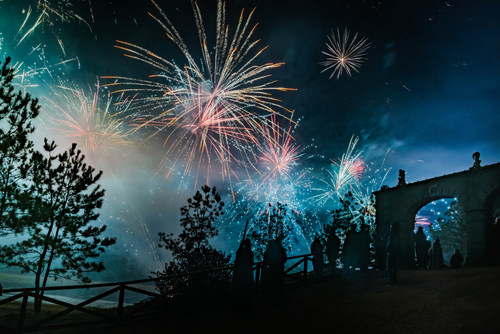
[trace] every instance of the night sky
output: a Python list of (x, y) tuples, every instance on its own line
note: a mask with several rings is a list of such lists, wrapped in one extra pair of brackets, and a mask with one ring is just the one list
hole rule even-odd
[[(254, 62), (284, 62), (285, 66), (269, 71), (280, 86), (298, 89), (275, 94), (300, 122), (294, 131), (295, 142), (304, 150), (299, 167), (311, 169), (310, 178), (317, 176), (345, 151), (352, 135), (360, 137), (358, 147), (366, 164), (372, 163), (389, 171), (384, 184), (396, 186), (398, 170), (405, 169), (408, 183), (468, 169), (473, 164), (472, 153), (479, 151), (483, 165), (500, 162), (498, 129), (500, 121), (500, 2), (491, 0), (465, 1), (264, 1), (243, 1), (227, 1), (227, 23), (234, 29), (241, 9), (256, 9), (252, 22), (260, 22), (254, 36), (269, 48)], [(36, 15), (36, 1), (0, 0), (0, 56), (10, 55), (26, 69), (38, 68), (69, 59), (75, 59), (63, 65), (50, 67), (50, 72), (40, 71), (25, 80), (38, 86), (25, 88), (44, 103), (44, 96), (50, 97), (54, 88), (62, 81), (67, 85), (87, 85), (99, 79), (102, 85), (110, 82), (101, 76), (121, 76), (144, 78), (156, 72), (150, 66), (125, 57), (114, 45), (116, 40), (134, 43), (181, 64), (184, 60), (178, 49), (166, 38), (162, 29), (147, 13), (157, 11), (149, 1), (50, 1), (55, 5), (59, 3), (72, 3), (70, 10), (84, 19), (86, 24), (75, 19), (62, 23), (56, 19), (49, 25), (43, 25), (19, 44), (18, 30), (30, 5)], [(163, 171), (157, 168), (164, 154), (160, 141), (148, 141), (145, 145), (139, 136), (133, 148), (103, 155), (88, 153), (89, 160), (106, 174), (102, 182), (107, 193), (100, 220), (110, 226), (110, 232), (118, 236), (118, 242), (108, 256), (121, 259), (124, 268), (142, 268), (129, 274), (141, 277), (161, 267), (167, 256), (156, 248), (158, 231), (176, 231), (178, 210), (194, 192), (193, 180), (179, 172), (165, 180)], [(358, 73), (329, 80), (330, 72), (321, 73), (327, 35), (334, 29), (345, 29), (369, 39), (371, 46)], [(157, 0), (158, 4), (178, 29), (196, 59), (201, 57), (191, 6), (188, 0), (163, 1)], [(200, 6), (209, 40), (214, 39), (216, 0), (202, 0)], [(35, 138), (46, 136), (57, 139), (58, 134), (41, 124)], [(217, 179), (217, 186), (226, 197), (229, 185)], [(57, 37), (64, 43), (65, 55), (57, 43)], [(216, 244), (224, 248), (220, 237)]]

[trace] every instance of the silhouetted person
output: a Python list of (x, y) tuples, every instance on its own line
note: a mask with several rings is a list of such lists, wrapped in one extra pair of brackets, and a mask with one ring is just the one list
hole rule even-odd
[(388, 233), (382, 237), (378, 236), (380, 235), (375, 235), (372, 240), (375, 250), (375, 257), (376, 265), (377, 269), (384, 269), (386, 265), (386, 250)]
[(357, 263), (356, 258), (356, 239), (357, 235), (356, 234), (355, 227), (351, 226), (347, 233), (342, 250), (342, 262), (345, 269), (350, 269), (350, 267), (355, 267)]
[(427, 238), (424, 232), (423, 231), (423, 227), (419, 225), (418, 230), (415, 234), (414, 238), (415, 242), (415, 250), (417, 261), (417, 268), (420, 269), (426, 269), (428, 264), (428, 259), (429, 243), (427, 242)]
[(429, 251), (430, 264), (430, 268), (433, 269), (441, 269), (444, 267), (443, 258), (443, 254), (442, 249), (439, 238), (436, 238), (433, 243), (432, 246)]
[(233, 289), (233, 305), (239, 310), (251, 309), (254, 291), (254, 280), (252, 266), (253, 268), (254, 256), (253, 252), (251, 249), (251, 244), (249, 239), (245, 239), (241, 243), (236, 253), (234, 264), (232, 285)]
[(264, 289), (276, 294), (280, 293), (284, 286), (284, 266), (287, 258), (285, 250), (280, 241), (276, 239), (272, 239), (274, 240), (269, 241), (266, 250), (264, 254), (263, 263), (263, 271), (262, 275), (263, 285)]
[(429, 251), (432, 246), (432, 245), (431, 241), (427, 240), (426, 241), (426, 247), (427, 251), (425, 259), (425, 265), (428, 269), (430, 265), (429, 262), (430, 262), (429, 255)]
[(462, 255), (458, 249), (455, 249), (455, 250), (450, 259), (450, 264), (451, 268), (460, 268), (462, 264), (464, 259)]
[(493, 263), (499, 266), (500, 262), (500, 217), (496, 217), (495, 222), (493, 225), (492, 231), (493, 247)]
[(312, 244), (311, 245), (311, 252), (313, 259), (313, 264), (314, 274), (316, 279), (320, 279), (322, 276), (323, 268), (324, 264), (323, 257), (323, 246), (320, 241), (318, 237), (315, 237)]
[(387, 236), (386, 257), (386, 267), (387, 279), (388, 283), (393, 284), (397, 284), (397, 275), (398, 267), (400, 252), (400, 234), (399, 232), (400, 228), (399, 223), (393, 223), (390, 228), (389, 232)]
[(357, 244), (358, 252), (358, 265), (361, 271), (367, 271), (370, 260), (370, 245), (372, 241), (367, 225), (362, 224), (357, 238), (358, 246)]
[(333, 232), (328, 236), (326, 247), (326, 251), (328, 260), (328, 265), (330, 273), (330, 275), (334, 275), (336, 271), (336, 261), (339, 255), (340, 240), (338, 236)]

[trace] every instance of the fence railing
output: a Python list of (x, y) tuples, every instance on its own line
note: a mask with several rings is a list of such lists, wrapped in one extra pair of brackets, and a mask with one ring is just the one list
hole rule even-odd
[[(158, 277), (111, 283), (103, 283), (46, 287), (43, 296), (37, 295), (34, 288), (23, 288), (3, 289), (3, 299), (0, 299), (0, 312), (2, 306), (13, 302), (20, 301), (17, 319), (9, 319), (10, 325), (0, 324), (0, 333), (11, 333), (30, 332), (79, 326), (106, 323), (139, 317), (154, 313), (155, 312), (147, 309), (148, 303), (136, 303), (127, 308), (125, 304), (125, 292), (132, 292), (142, 295), (146, 298), (151, 297), (160, 297), (159, 293), (147, 290), (137, 286), (154, 283), (159, 280), (166, 280), (181, 277), (232, 269), (232, 266), (218, 268), (164, 277)], [(307, 278), (308, 262), (313, 260), (310, 254), (287, 257), (285, 275), (295, 281), (303, 281)], [(83, 301), (73, 304), (66, 301), (45, 295), (47, 292), (84, 289), (94, 291), (98, 291), (104, 288), (109, 289)], [(35, 298), (39, 298), (44, 302), (59, 305), (62, 309), (48, 316), (31, 316), (31, 321), (27, 321), (28, 309), (30, 297), (34, 302)], [(101, 310), (89, 305), (118, 292), (118, 298), (116, 302), (116, 308)], [(61, 323), (61, 318), (75, 311), (82, 312), (93, 320), (79, 322)], [(261, 278), (263, 262), (256, 262), (253, 267), (255, 283), (260, 282)]]

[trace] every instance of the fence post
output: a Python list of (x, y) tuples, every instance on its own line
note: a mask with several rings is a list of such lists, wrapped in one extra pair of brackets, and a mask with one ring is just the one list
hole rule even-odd
[(124, 297), (125, 290), (125, 286), (124, 284), (120, 284), (119, 296), (117, 312), (117, 317), (120, 318), (123, 316)]
[(23, 297), (22, 301), (20, 314), (19, 316), (17, 329), (18, 331), (22, 331), (23, 329), (26, 312), (28, 301), (29, 293), (26, 291), (23, 292)]
[(308, 263), (309, 259), (307, 255), (304, 258), (303, 276), (304, 281), (305, 280), (307, 276), (308, 268)]

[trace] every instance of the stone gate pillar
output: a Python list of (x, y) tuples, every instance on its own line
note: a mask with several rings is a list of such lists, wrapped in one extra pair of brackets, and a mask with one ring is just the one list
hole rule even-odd
[(414, 231), (413, 233), (414, 225), (414, 219), (409, 219), (411, 220), (401, 221), (401, 230), (400, 235), (401, 239), (400, 258), (400, 267), (407, 269), (411, 269), (415, 268), (415, 262), (414, 239)]
[(467, 240), (467, 252), (466, 265), (485, 265), (487, 262), (487, 238), (486, 236), (488, 211), (483, 209), (465, 209)]

